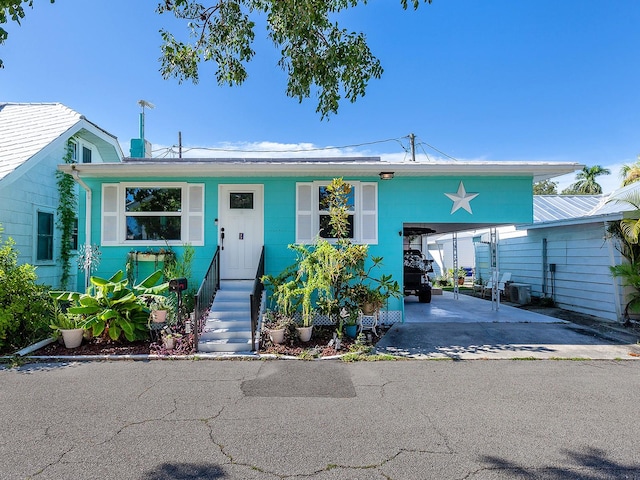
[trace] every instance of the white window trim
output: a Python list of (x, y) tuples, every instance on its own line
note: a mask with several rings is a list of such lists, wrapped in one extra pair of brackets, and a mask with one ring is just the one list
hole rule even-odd
[[(204, 246), (204, 184), (198, 183), (176, 182), (121, 182), (102, 185), (101, 230), (101, 244), (107, 246), (178, 246), (188, 243), (194, 246)], [(148, 216), (181, 216), (181, 231), (179, 240), (126, 240), (126, 217), (125, 192), (127, 188), (181, 188), (181, 212), (162, 212), (152, 213)], [(105, 189), (117, 187), (117, 212), (105, 212), (104, 208)], [(113, 217), (117, 216), (117, 225), (116, 240), (105, 240), (105, 217)], [(190, 205), (189, 188), (202, 188), (201, 201), (199, 205)], [(200, 222), (199, 229), (203, 237), (198, 239), (189, 238), (189, 228), (190, 222)]]
[[(354, 237), (350, 240), (354, 243), (378, 244), (378, 229), (377, 220), (378, 216), (377, 183), (345, 180), (345, 182), (351, 185), (354, 191), (354, 208), (353, 212), (354, 218)], [(299, 227), (297, 223), (302, 215), (311, 215), (311, 225), (316, 239), (321, 237), (319, 236), (320, 224), (320, 215), (328, 212), (319, 209), (319, 187), (330, 185), (331, 181), (315, 181), (311, 182), (302, 182), (296, 183), (296, 243), (309, 243), (309, 239), (301, 238)], [(298, 186), (304, 186), (311, 185), (311, 211), (301, 211), (299, 206), (300, 202)], [(366, 187), (371, 188), (375, 188), (375, 210), (364, 210), (362, 199), (362, 189)], [(363, 239), (363, 214), (373, 217), (369, 220), (375, 222), (375, 238), (367, 239)], [(323, 238), (331, 243), (337, 242), (337, 239)]]
[(71, 152), (71, 159), (73, 163), (78, 163), (78, 156), (79, 156), (78, 152), (80, 148), (79, 141), (75, 139), (70, 139), (69, 142), (72, 146)]

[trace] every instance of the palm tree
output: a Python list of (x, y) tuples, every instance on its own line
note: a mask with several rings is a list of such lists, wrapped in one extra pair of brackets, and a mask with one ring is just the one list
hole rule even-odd
[(577, 181), (564, 191), (562, 193), (583, 194), (602, 194), (602, 187), (597, 183), (596, 178), (601, 175), (610, 175), (610, 170), (599, 165), (589, 167), (585, 166), (576, 176)]
[[(630, 218), (623, 218), (620, 222), (620, 229), (623, 236), (630, 244), (636, 245), (640, 243), (640, 219)], [(636, 211), (640, 211), (640, 191), (633, 191), (619, 196), (615, 196), (609, 199), (606, 203), (625, 203), (632, 206)]]
[[(623, 286), (630, 287), (631, 291), (628, 295), (628, 302), (625, 307), (624, 314), (624, 325), (628, 326), (630, 322), (629, 312), (640, 313), (640, 237), (640, 219), (627, 217), (615, 222), (610, 223), (607, 229), (609, 235), (618, 240), (617, 248), (626, 260), (626, 262), (609, 267), (612, 276), (621, 278)], [(610, 198), (607, 202), (624, 203), (631, 205), (637, 213), (640, 209), (640, 193), (636, 190), (622, 195)]]
[(622, 177), (622, 186), (625, 186), (640, 180), (640, 154), (635, 163), (631, 164), (627, 164), (623, 165), (620, 172), (620, 176)]

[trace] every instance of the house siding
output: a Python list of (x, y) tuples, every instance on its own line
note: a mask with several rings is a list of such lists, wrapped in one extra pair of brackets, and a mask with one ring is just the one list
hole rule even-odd
[[(541, 228), (501, 235), (498, 248), (500, 272), (511, 272), (513, 282), (525, 283), (531, 285), (531, 294), (538, 297), (551, 296), (560, 308), (616, 321), (620, 319), (620, 296), (608, 266), (621, 262), (620, 254), (605, 239), (605, 228), (602, 222), (551, 228)], [(481, 268), (483, 278), (489, 278), (489, 245), (478, 243), (476, 249), (476, 265)], [(548, 268), (544, 273), (543, 245), (546, 239), (547, 265), (556, 264), (556, 271), (553, 277)]]
[[(36, 163), (24, 164), (4, 180), (13, 180), (0, 182), (0, 223), (4, 228), (3, 238), (11, 237), (16, 243), (15, 247), (19, 253), (18, 260), (20, 264), (28, 263), (37, 267), (38, 283), (59, 287), (61, 268), (57, 260), (60, 253), (60, 231), (55, 224), (54, 229), (53, 262), (38, 262), (35, 257), (35, 241), (37, 230), (36, 214), (39, 210), (54, 213), (54, 223), (57, 219), (58, 192), (55, 174), (57, 165), (62, 162), (65, 152), (62, 142), (58, 148), (54, 148), (43, 158)], [(69, 284), (75, 284), (75, 278), (71, 278)], [(75, 266), (71, 274), (75, 274)]]
[[(370, 255), (384, 257), (383, 268), (375, 274), (391, 274), (396, 281), (402, 283), (403, 257), (403, 224), (409, 222), (487, 222), (495, 219), (499, 222), (530, 222), (532, 218), (531, 178), (466, 177), (419, 177), (396, 178), (391, 181), (380, 181), (378, 177), (364, 176), (356, 178), (345, 177), (345, 181), (378, 182), (378, 243), (369, 247)], [(218, 214), (218, 187), (222, 184), (264, 184), (264, 225), (265, 267), (267, 273), (276, 274), (295, 261), (294, 252), (286, 247), (295, 242), (296, 186), (297, 182), (330, 181), (332, 177), (257, 177), (249, 174), (245, 177), (228, 177), (222, 178), (204, 177), (172, 178), (171, 181), (204, 184), (205, 191), (204, 224), (204, 245), (196, 247), (192, 271), (192, 282), (198, 282), (202, 279), (218, 245), (218, 227), (214, 224)], [(98, 243), (101, 236), (102, 183), (133, 182), (168, 182), (168, 178), (152, 177), (139, 178), (125, 177), (102, 179), (88, 177), (83, 179), (93, 192), (91, 243)], [(101, 263), (95, 275), (108, 277), (120, 269), (124, 269), (128, 252), (132, 250), (146, 250), (145, 246), (101, 246)], [(473, 214), (461, 209), (452, 214), (452, 202), (444, 193), (456, 192), (461, 179), (469, 192), (483, 192), (472, 202)], [(153, 261), (138, 265), (137, 279), (141, 280), (155, 268)], [(403, 310), (403, 299), (390, 299), (389, 310)], [(514, 206), (509, 210), (499, 208), (507, 199)], [(183, 246), (175, 244), (172, 248), (179, 256), (182, 252)], [(79, 287), (84, 284), (83, 275), (79, 274)], [(81, 192), (81, 208), (84, 209), (84, 196)], [(149, 248), (158, 249), (161, 245), (149, 245)]]
[[(17, 261), (21, 264), (29, 263), (35, 266), (39, 283), (58, 288), (62, 270), (59, 260), (60, 252), (61, 233), (57, 224), (57, 208), (59, 199), (56, 174), (57, 166), (62, 163), (66, 152), (66, 139), (61, 138), (51, 144), (42, 152), (24, 163), (0, 182), (0, 223), (4, 230), (2, 234), (4, 239), (11, 237), (16, 243), (15, 248), (19, 253)], [(37, 226), (36, 215), (39, 210), (54, 213), (53, 261), (36, 261), (36, 248)], [(74, 287), (78, 282), (76, 257), (72, 261), (68, 286)], [(77, 135), (85, 145), (91, 145), (95, 147), (92, 160), (95, 164), (103, 161), (96, 147), (88, 142), (81, 134)], [(79, 216), (80, 225), (84, 217)], [(76, 184), (76, 193), (80, 189)]]

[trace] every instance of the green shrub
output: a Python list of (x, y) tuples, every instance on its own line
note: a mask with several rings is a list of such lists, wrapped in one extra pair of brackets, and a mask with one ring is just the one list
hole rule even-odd
[(12, 353), (19, 349), (45, 338), (50, 334), (48, 323), (52, 302), (47, 292), (49, 288), (36, 284), (37, 277), (34, 266), (27, 264), (17, 265), (18, 254), (13, 239), (8, 238), (5, 242), (0, 234), (0, 353)]
[(144, 300), (144, 295), (159, 295), (167, 290), (168, 283), (156, 285), (163, 275), (159, 269), (136, 286), (130, 287), (121, 269), (109, 279), (105, 279), (94, 276), (90, 278), (90, 288), (87, 293), (82, 294), (77, 292), (51, 292), (51, 296), (57, 301), (71, 302), (68, 313), (81, 316), (84, 320), (83, 328), (90, 329), (93, 336), (116, 341), (124, 337), (130, 342), (147, 339), (149, 335), (149, 329), (148, 324), (150, 311)]

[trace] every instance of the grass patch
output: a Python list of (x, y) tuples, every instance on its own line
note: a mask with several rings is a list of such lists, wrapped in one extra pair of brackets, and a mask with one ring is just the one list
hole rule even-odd
[(349, 363), (359, 361), (395, 361), (400, 360), (400, 358), (389, 354), (374, 354), (367, 352), (350, 352), (345, 354), (341, 357), (341, 361)]
[(534, 357), (530, 356), (528, 357), (518, 357), (512, 358), (512, 360), (517, 361), (532, 361), (539, 360), (541, 359)]

